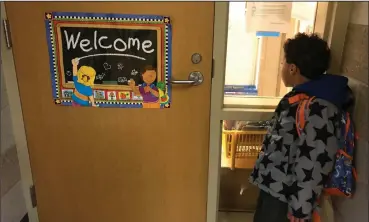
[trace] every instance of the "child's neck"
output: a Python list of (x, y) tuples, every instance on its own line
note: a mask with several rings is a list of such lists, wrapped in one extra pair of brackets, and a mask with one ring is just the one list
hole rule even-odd
[(305, 77), (301, 75), (299, 75), (296, 79), (295, 84), (292, 86), (294, 87), (305, 83), (310, 81), (312, 80), (310, 80)]

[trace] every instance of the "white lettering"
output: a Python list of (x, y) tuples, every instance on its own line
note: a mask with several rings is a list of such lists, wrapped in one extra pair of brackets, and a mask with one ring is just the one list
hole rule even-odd
[(105, 47), (102, 43), (102, 40), (107, 39), (109, 38), (106, 36), (101, 36), (98, 41), (99, 46), (104, 49), (108, 49), (113, 47), (112, 46), (111, 44), (106, 46)]
[(142, 46), (142, 50), (146, 53), (150, 53), (154, 52), (154, 49), (148, 50), (146, 49), (149, 48), (152, 46), (152, 42), (149, 40), (145, 40), (144, 42), (143, 40)]
[(97, 38), (97, 32), (95, 29), (94, 34), (94, 49), (97, 50), (98, 49), (97, 46), (97, 40), (96, 42)]
[[(114, 44), (114, 49), (118, 51), (123, 52), (126, 50), (127, 50), (127, 46), (126, 41), (125, 43), (122, 39), (118, 38), (114, 41), (113, 46)], [(121, 42), (123, 44), (124, 48), (118, 48), (117, 45), (118, 42)]]
[(149, 54), (154, 52), (156, 48), (152, 48), (153, 44), (151, 40), (144, 40), (143, 42), (138, 38), (128, 37), (124, 40), (121, 38), (111, 39), (107, 36), (99, 36), (98, 30), (93, 31), (93, 38), (87, 39), (89, 38), (81, 38), (81, 32), (73, 33), (69, 35), (67, 30), (64, 30), (65, 40), (66, 42), (67, 50), (75, 49), (79, 46), (80, 49), (84, 52), (89, 52), (93, 50), (106, 49), (115, 48), (113, 49), (119, 52), (123, 52), (127, 50), (132, 48), (137, 49), (137, 51), (141, 50), (144, 52)]
[(91, 44), (90, 40), (86, 39), (82, 39), (80, 42), (80, 47), (84, 52), (88, 52), (92, 50), (94, 48), (92, 47), (91, 47), (87, 49), (84, 47), (86, 47), (90, 46), (90, 42)]
[(80, 36), (80, 35), (82, 33), (78, 32), (76, 40), (74, 40), (74, 36), (72, 33), (70, 39), (66, 30), (64, 30), (65, 37), (67, 42), (67, 49), (69, 50), (71, 47), (71, 43), (74, 50), (77, 46)]
[(130, 48), (135, 46), (136, 44), (137, 46), (137, 50), (140, 50), (140, 42), (138, 38), (130, 38), (129, 36), (128, 41), (128, 49), (130, 49)]

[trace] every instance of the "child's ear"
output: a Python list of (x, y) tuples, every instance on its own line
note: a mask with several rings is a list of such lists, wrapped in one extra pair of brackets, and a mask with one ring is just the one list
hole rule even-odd
[(289, 68), (289, 72), (292, 76), (293, 75), (297, 73), (297, 66), (295, 64), (291, 64)]

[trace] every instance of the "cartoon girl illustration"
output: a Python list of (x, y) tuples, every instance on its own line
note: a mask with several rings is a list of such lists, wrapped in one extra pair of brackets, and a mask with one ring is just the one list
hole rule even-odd
[(94, 83), (96, 72), (92, 67), (86, 66), (82, 66), (78, 69), (79, 60), (80, 59), (76, 58), (72, 60), (73, 70), (73, 80), (75, 87), (74, 94), (73, 92), (72, 98), (73, 102), (72, 103), (73, 106), (90, 106), (97, 107), (94, 100), (92, 87)]
[(131, 79), (130, 78), (129, 85), (134, 93), (138, 96), (142, 96), (143, 100), (143, 108), (160, 108), (159, 95), (159, 91), (157, 87), (156, 87), (154, 83), (156, 79), (157, 75), (155, 68), (151, 66), (146, 66), (143, 71), (142, 74), (142, 78), (144, 83), (140, 86), (136, 86), (135, 80)]
[(157, 86), (159, 93), (160, 104), (166, 107), (168, 106), (169, 102), (169, 97), (167, 93), (167, 88), (164, 82), (161, 81), (157, 83)]

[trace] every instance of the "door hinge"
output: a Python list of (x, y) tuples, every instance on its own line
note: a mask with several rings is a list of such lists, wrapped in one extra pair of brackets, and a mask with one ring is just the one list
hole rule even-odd
[(30, 188), (30, 195), (33, 209), (34, 208), (37, 206), (37, 201), (36, 194), (35, 185), (32, 185)]
[(10, 29), (9, 20), (7, 19), (3, 19), (3, 24), (5, 39), (7, 48), (10, 49), (12, 48), (12, 44), (11, 37)]
[(213, 57), (212, 62), (211, 73), (211, 77), (213, 80), (214, 76), (214, 67), (215, 61)]

